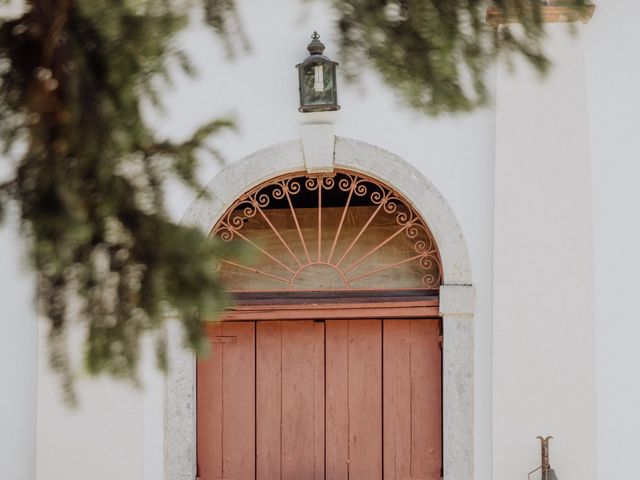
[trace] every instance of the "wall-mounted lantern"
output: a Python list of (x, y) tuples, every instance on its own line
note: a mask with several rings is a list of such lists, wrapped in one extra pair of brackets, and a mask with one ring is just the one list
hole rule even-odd
[(304, 61), (296, 66), (299, 72), (300, 112), (309, 112), (332, 111), (339, 110), (340, 107), (337, 102), (336, 67), (338, 64), (322, 54), (325, 48), (324, 43), (320, 42), (318, 32), (313, 32), (312, 39), (307, 48), (310, 54)]

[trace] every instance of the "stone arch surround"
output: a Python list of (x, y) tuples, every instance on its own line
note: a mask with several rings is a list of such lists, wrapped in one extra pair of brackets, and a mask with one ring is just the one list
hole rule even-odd
[[(443, 283), (440, 290), (440, 311), (443, 321), (443, 404), (444, 480), (471, 480), (473, 476), (473, 453), (474, 331), (473, 318), (475, 302), (468, 248), (459, 224), (451, 208), (439, 191), (423, 174), (405, 160), (376, 146), (356, 140), (334, 136), (329, 125), (308, 125), (303, 128), (303, 139), (280, 143), (256, 152), (224, 168), (207, 186), (212, 195), (208, 199), (198, 198), (189, 207), (183, 219), (184, 224), (198, 226), (208, 232), (232, 203), (248, 190), (278, 175), (305, 170), (309, 172), (328, 171), (338, 168), (368, 175), (401, 193), (427, 222), (439, 249), (443, 268)], [(193, 480), (196, 476), (195, 357), (182, 347), (181, 333), (178, 325), (172, 324), (167, 329), (170, 369), (165, 384), (165, 479), (170, 480)]]

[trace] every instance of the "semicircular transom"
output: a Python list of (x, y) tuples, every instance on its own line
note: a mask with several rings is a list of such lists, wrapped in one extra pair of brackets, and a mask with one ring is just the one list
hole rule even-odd
[(377, 181), (362, 174), (338, 170), (330, 174), (311, 175), (301, 172), (285, 175), (255, 187), (240, 198), (229, 208), (214, 227), (211, 233), (225, 242), (236, 242), (246, 248), (237, 249), (240, 254), (222, 259), (220, 274), (225, 286), (232, 291), (323, 290), (348, 290), (437, 289), (441, 283), (442, 271), (437, 245), (425, 221), (401, 195)]

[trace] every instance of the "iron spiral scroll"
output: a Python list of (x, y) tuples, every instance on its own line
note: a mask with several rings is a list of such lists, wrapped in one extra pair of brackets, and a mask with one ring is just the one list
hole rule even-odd
[(311, 175), (301, 172), (285, 175), (255, 187), (240, 198), (229, 208), (210, 233), (225, 242), (237, 241), (243, 243), (251, 254), (246, 257), (221, 260), (220, 272), (231, 290), (304, 290), (379, 289), (388, 288), (391, 275), (395, 284), (405, 288), (437, 289), (441, 283), (442, 273), (440, 258), (436, 243), (426, 223), (411, 205), (394, 190), (369, 177), (357, 173), (338, 170), (330, 174)]

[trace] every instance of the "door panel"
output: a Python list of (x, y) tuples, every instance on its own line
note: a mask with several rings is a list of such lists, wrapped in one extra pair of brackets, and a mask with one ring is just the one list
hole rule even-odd
[(274, 321), (257, 323), (256, 354), (257, 359), (256, 366), (257, 371), (256, 384), (256, 479), (260, 480), (275, 479), (281, 479), (281, 452), (282, 376), (282, 355), (281, 351), (282, 341), (282, 322)]
[[(198, 361), (197, 376), (197, 436), (198, 466), (203, 480), (211, 480), (222, 476), (222, 462), (223, 454), (222, 429), (223, 407), (222, 395), (223, 389), (222, 375), (223, 363), (223, 344), (212, 344), (209, 358)], [(222, 336), (222, 325), (218, 324), (210, 330), (210, 336)]]
[(314, 367), (314, 471), (314, 480), (325, 480), (325, 374), (325, 322), (314, 322), (314, 356), (315, 360)]
[(226, 322), (215, 326), (212, 337), (212, 354), (208, 359), (200, 362), (197, 375), (199, 399), (197, 407), (198, 420), (198, 457), (202, 480), (232, 479), (237, 480), (255, 480), (255, 362), (254, 323)]
[(257, 328), (257, 339), (256, 348), (258, 361), (256, 382), (257, 434), (256, 452), (258, 469), (256, 479), (319, 480), (324, 478), (324, 324), (311, 321), (295, 321), (291, 322), (259, 322)]
[(381, 320), (349, 320), (347, 321), (326, 321), (326, 355), (327, 363), (326, 383), (327, 401), (327, 479), (341, 479), (362, 480), (382, 478), (382, 354)]
[[(315, 427), (318, 421), (324, 423), (324, 411), (315, 408), (315, 389), (316, 371), (324, 368), (324, 355), (317, 358), (315, 344), (315, 321), (301, 321), (299, 322), (282, 322), (282, 439), (282, 480), (315, 480), (316, 471), (321, 474), (323, 465), (316, 465), (316, 458), (323, 459), (324, 444), (316, 445)], [(316, 447), (322, 450), (316, 454)]]
[(383, 372), (384, 384), (383, 400), (384, 410), (384, 480), (434, 480), (440, 478), (442, 453), (441, 446), (441, 356), (438, 335), (438, 323), (421, 320), (384, 320)]
[(212, 356), (197, 365), (198, 464), (201, 480), (439, 480), (442, 462), (441, 429), (441, 352), (438, 340), (438, 322), (422, 320), (303, 320), (295, 321), (222, 322), (211, 329)]
[(428, 322), (412, 320), (411, 325), (412, 332), (411, 355), (412, 409), (412, 460), (411, 465), (413, 478), (437, 479), (440, 475), (442, 453), (441, 440), (441, 413), (442, 409), (441, 396), (441, 354), (438, 336), (438, 325), (434, 322)]
[(409, 370), (411, 335), (411, 327), (409, 322), (400, 320), (385, 320), (383, 350), (384, 354), (383, 369), (384, 384), (383, 388), (384, 422), (384, 480), (396, 479), (403, 480), (411, 478), (411, 382)]
[(349, 320), (325, 321), (326, 383), (326, 462), (325, 467), (327, 480), (348, 480), (348, 472), (349, 432), (348, 427), (349, 422), (348, 401), (348, 348)]

